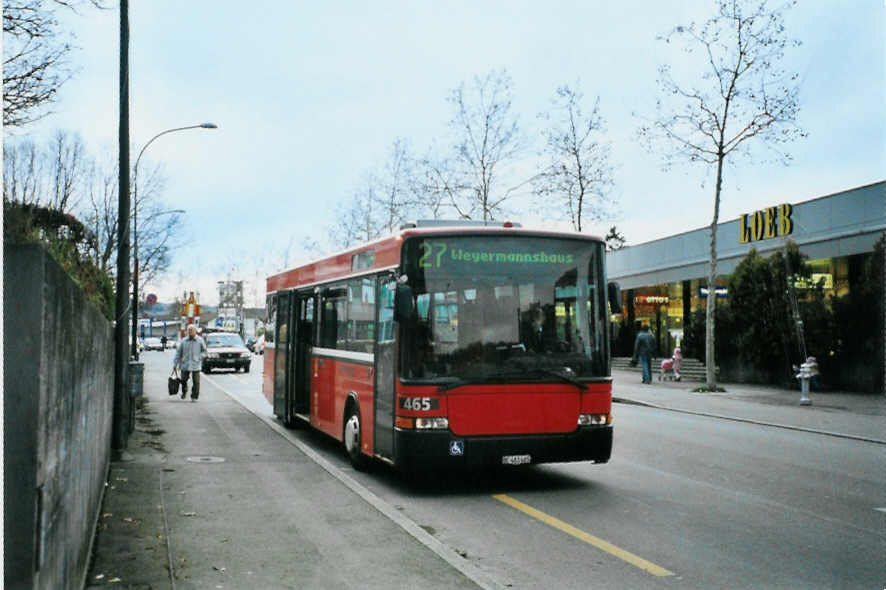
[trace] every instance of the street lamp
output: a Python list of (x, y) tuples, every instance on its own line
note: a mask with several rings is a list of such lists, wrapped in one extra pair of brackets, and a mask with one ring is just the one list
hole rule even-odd
[[(137, 199), (137, 175), (139, 162), (144, 152), (151, 143), (161, 136), (174, 132), (200, 128), (205, 129), (217, 129), (217, 124), (207, 122), (202, 124), (169, 129), (161, 132), (149, 140), (140, 151), (135, 163), (133, 177), (133, 200), (132, 204), (133, 218), (133, 247), (134, 261), (132, 307), (131, 356), (137, 361), (139, 357), (137, 342), (138, 300), (138, 277), (139, 271), (138, 248), (137, 215), (138, 206)], [(170, 213), (179, 211), (170, 211), (164, 213)]]

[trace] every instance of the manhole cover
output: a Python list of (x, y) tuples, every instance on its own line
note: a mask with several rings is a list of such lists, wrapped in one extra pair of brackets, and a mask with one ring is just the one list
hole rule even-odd
[(225, 461), (225, 458), (221, 457), (209, 456), (193, 456), (185, 458), (187, 462), (201, 463), (220, 463)]

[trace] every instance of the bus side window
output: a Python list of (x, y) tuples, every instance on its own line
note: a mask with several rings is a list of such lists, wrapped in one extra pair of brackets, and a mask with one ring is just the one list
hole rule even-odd
[(276, 310), (277, 298), (276, 294), (267, 295), (266, 301), (267, 317), (265, 328), (265, 342), (266, 344), (274, 342), (274, 337), (276, 325)]
[(324, 300), (322, 306), (322, 316), (320, 324), (320, 347), (329, 348), (335, 348), (338, 325), (337, 311), (333, 301)]
[(301, 341), (309, 345), (314, 345), (316, 344), (315, 340), (316, 336), (314, 329), (313, 317), (314, 299), (310, 298), (304, 302), (304, 316), (302, 319), (303, 325), (300, 329), (299, 336)]
[(347, 313), (348, 325), (347, 341), (344, 346), (347, 350), (357, 352), (372, 353), (374, 349), (375, 331), (375, 276), (351, 280), (348, 285)]
[(395, 280), (389, 280), (382, 285), (380, 292), (381, 294), (379, 305), (378, 318), (378, 343), (384, 343), (392, 342), (394, 339), (394, 312), (396, 285)]

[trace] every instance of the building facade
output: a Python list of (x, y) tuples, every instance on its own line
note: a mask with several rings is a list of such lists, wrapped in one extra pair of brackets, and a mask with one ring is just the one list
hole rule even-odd
[[(785, 246), (787, 240), (793, 241), (806, 256), (815, 281), (823, 280), (826, 294), (842, 295), (850, 291), (874, 245), (886, 229), (886, 181), (867, 185), (799, 202), (774, 203), (760, 211), (748, 211), (737, 219), (719, 224), (717, 230), (717, 279), (716, 293), (719, 300), (728, 301), (726, 279), (753, 247), (764, 257)], [(610, 252), (607, 257), (607, 270), (610, 280), (619, 283), (622, 290), (623, 311), (614, 324), (615, 330), (643, 323), (648, 324), (656, 337), (660, 352), (669, 351), (679, 344), (693, 312), (704, 308), (708, 289), (707, 278), (709, 266), (710, 229), (706, 227)], [(612, 337), (618, 341), (617, 331)], [(615, 354), (626, 354), (616, 349)]]

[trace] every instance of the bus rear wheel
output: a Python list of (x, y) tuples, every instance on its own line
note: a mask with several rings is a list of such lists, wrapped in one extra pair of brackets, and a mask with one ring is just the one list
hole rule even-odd
[(359, 471), (365, 471), (367, 467), (368, 463), (367, 457), (361, 452), (361, 426), (359, 412), (355, 404), (349, 404), (345, 419), (343, 435), (345, 450), (353, 467)]

